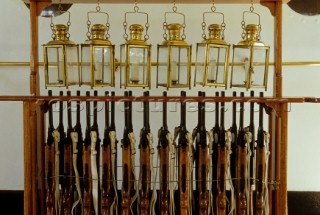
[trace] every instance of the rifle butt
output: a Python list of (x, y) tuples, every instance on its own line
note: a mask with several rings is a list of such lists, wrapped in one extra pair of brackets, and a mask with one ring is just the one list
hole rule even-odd
[(248, 173), (247, 164), (247, 147), (238, 147), (238, 163), (237, 175), (239, 182), (238, 180), (237, 187), (237, 215), (247, 215), (248, 206), (248, 202), (247, 195), (246, 193), (248, 188), (247, 183), (247, 177)]
[(224, 148), (220, 148), (219, 146), (218, 153), (218, 182), (217, 207), (217, 214), (220, 215), (224, 215), (226, 214), (227, 206), (226, 187), (227, 167), (227, 152), (225, 146)]
[(266, 150), (264, 146), (263, 148), (257, 147), (256, 151), (257, 159), (257, 165), (256, 170), (257, 168), (257, 173), (258, 179), (256, 185), (256, 214), (259, 215), (265, 215), (265, 196), (266, 190), (264, 180), (265, 180), (266, 168), (266, 162), (265, 164), (266, 156)]
[(180, 208), (180, 215), (186, 215), (188, 214), (189, 202), (189, 197), (188, 192), (189, 190), (188, 183), (190, 183), (189, 174), (188, 155), (188, 151), (186, 147), (179, 146), (179, 155), (178, 153), (179, 161), (179, 188)]

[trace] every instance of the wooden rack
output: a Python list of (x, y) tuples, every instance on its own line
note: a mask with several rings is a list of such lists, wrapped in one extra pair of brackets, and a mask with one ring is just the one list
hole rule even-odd
[[(30, 96), (0, 96), (0, 101), (19, 101), (23, 102), (24, 124), (24, 215), (31, 215), (41, 214), (43, 204), (39, 207), (39, 200), (43, 200), (45, 196), (44, 189), (44, 139), (43, 132), (45, 127), (44, 122), (44, 113), (43, 108), (46, 102), (54, 100), (79, 100), (84, 101), (89, 100), (106, 101), (104, 100), (123, 101), (142, 101), (147, 98), (141, 97), (124, 98), (120, 96), (116, 97), (105, 97), (101, 96), (97, 97), (49, 97), (40, 95), (39, 74), (39, 59), (38, 55), (39, 51), (38, 30), (38, 16), (44, 7), (52, 3), (52, 0), (25, 0), (25, 2), (30, 4), (30, 21), (31, 39), (30, 43), (31, 47), (30, 62)], [(274, 156), (275, 166), (274, 177), (275, 181), (280, 182), (279, 186), (271, 196), (274, 214), (279, 215), (283, 215), (287, 214), (287, 177), (288, 109), (288, 103), (298, 103), (309, 102), (318, 103), (320, 99), (314, 98), (286, 98), (282, 97), (282, 5), (289, 0), (254, 0), (255, 4), (259, 2), (270, 9), (271, 13), (274, 17), (274, 42), (274, 61), (275, 71), (273, 83), (274, 89), (274, 97), (268, 98), (255, 98), (254, 102), (261, 102), (266, 103), (278, 111), (272, 113), (270, 119), (270, 131), (275, 142)], [(223, 98), (207, 97), (205, 101), (212, 102), (216, 101), (229, 102), (236, 101), (253, 102), (252, 98), (247, 97), (243, 98), (239, 98), (227, 97)], [(181, 101), (182, 97), (149, 97), (148, 100), (159, 101)], [(250, 3), (250, 0), (217, 0), (216, 3)], [(173, 2), (168, 0), (142, 0), (138, 3), (168, 3)], [(105, 1), (100, 0), (101, 3), (133, 3), (129, 0)], [(208, 1), (181, 0), (177, 3), (208, 3)], [(92, 1), (86, 0), (70, 0), (63, 2), (82, 3), (92, 3)], [(202, 100), (196, 97), (188, 97), (185, 99), (197, 101)]]

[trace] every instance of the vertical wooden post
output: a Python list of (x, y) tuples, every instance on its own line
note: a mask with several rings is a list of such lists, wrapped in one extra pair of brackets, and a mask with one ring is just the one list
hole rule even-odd
[(281, 153), (280, 160), (280, 164), (281, 170), (280, 179), (279, 192), (280, 190), (279, 198), (280, 196), (279, 201), (278, 203), (280, 207), (280, 213), (278, 214), (284, 215), (288, 214), (287, 205), (287, 167), (288, 161), (287, 163), (288, 153), (287, 155), (288, 147), (288, 103), (282, 103), (281, 106), (281, 142), (280, 149)]
[(32, 185), (31, 181), (32, 177), (32, 165), (31, 160), (32, 156), (31, 152), (30, 135), (30, 102), (24, 102), (23, 105), (23, 109), (24, 129), (24, 215), (33, 215), (32, 210)]
[(45, 194), (45, 141), (45, 137), (44, 133), (45, 129), (45, 119), (43, 110), (38, 105), (37, 109), (38, 121), (38, 126), (37, 131), (39, 131), (38, 134), (37, 155), (38, 160), (37, 164), (38, 166), (37, 170), (38, 174), (37, 175), (38, 181), (38, 185), (37, 187), (39, 191), (38, 192), (39, 197), (40, 207), (38, 207), (40, 210), (40, 214), (45, 214), (46, 195)]
[[(282, 97), (282, 1), (280, 2), (276, 1), (275, 4), (274, 32), (274, 57), (275, 65), (274, 70), (275, 68), (274, 75), (274, 97)], [(281, 114), (275, 115), (275, 181), (281, 183), (288, 183), (286, 181), (282, 181), (281, 175), (286, 173), (286, 167), (282, 166), (281, 160), (283, 160), (283, 157), (287, 158), (287, 151), (281, 151), (282, 144), (287, 144), (281, 141), (284, 139), (282, 137), (288, 135), (282, 130), (281, 117), (282, 115), (281, 104), (277, 104), (276, 108), (279, 114), (279, 109)], [(286, 215), (286, 213), (282, 213), (283, 209), (287, 207), (287, 198), (281, 198), (284, 191), (277, 188), (275, 191), (275, 200), (274, 198), (275, 214), (278, 215)]]

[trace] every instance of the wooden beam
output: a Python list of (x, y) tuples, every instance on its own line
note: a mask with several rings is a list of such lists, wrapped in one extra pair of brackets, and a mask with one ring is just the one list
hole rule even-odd
[(279, 189), (280, 193), (279, 198), (280, 201), (278, 203), (280, 210), (279, 209), (279, 214), (283, 215), (287, 215), (288, 213), (287, 189), (287, 183), (288, 159), (288, 104), (284, 103), (285, 104), (279, 104), (281, 107), (281, 138), (280, 151), (281, 155), (280, 158), (280, 180)]
[[(215, 0), (215, 3), (220, 4), (250, 4), (252, 0)], [(138, 3), (141, 4), (172, 4), (173, 0), (139, 0)], [(176, 3), (179, 4), (211, 4), (211, 2), (207, 0), (177, 0)], [(131, 0), (100, 0), (100, 3), (125, 4), (132, 4), (135, 2)], [(64, 0), (61, 2), (66, 3), (92, 3), (96, 4), (96, 1), (88, 0)], [(279, 2), (286, 3), (290, 1), (291, 0), (253, 0), (254, 3), (267, 2)], [(52, 3), (59, 3), (59, 0), (52, 0)], [(46, 2), (51, 0), (38, 0), (40, 2), (44, 1)], [(27, 4), (31, 1), (29, 0), (24, 0)], [(36, 2), (37, 0), (36, 0), (32, 0)]]

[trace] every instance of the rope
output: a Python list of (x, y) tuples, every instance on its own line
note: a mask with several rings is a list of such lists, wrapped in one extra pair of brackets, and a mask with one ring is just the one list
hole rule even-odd
[[(139, 192), (138, 185), (136, 180), (135, 167), (135, 157), (136, 151), (135, 147), (136, 141), (135, 136), (133, 132), (132, 132), (128, 134), (128, 137), (130, 141), (131, 147), (131, 159), (132, 171), (134, 179), (133, 178), (134, 182), (135, 190), (136, 190), (135, 194), (131, 200), (130, 206), (130, 210), (132, 214), (134, 214), (132, 208), (132, 206), (135, 201), (138, 197)], [(136, 210), (138, 211), (138, 209)], [(136, 213), (138, 214), (138, 212)]]
[(207, 134), (209, 141), (209, 146), (208, 144), (209, 150), (209, 178), (208, 182), (209, 192), (209, 198), (208, 211), (208, 215), (211, 214), (213, 215), (214, 214), (213, 203), (212, 205), (213, 200), (212, 189), (212, 155), (214, 151), (213, 148), (214, 137), (213, 130), (210, 130)]
[[(246, 131), (245, 134), (245, 139), (247, 151), (247, 170), (251, 169), (250, 168), (250, 159), (251, 153), (252, 153), (250, 148), (249, 145), (252, 140), (252, 133), (248, 131)], [(247, 188), (251, 187), (250, 186), (250, 177), (248, 177), (248, 175), (250, 171), (247, 171), (247, 175), (245, 176), (247, 185)], [(250, 189), (246, 189), (246, 195), (247, 205), (250, 205), (248, 204), (250, 193), (249, 195), (250, 190), (249, 192)], [(247, 214), (249, 214), (249, 210), (250, 211), (247, 206)]]
[(111, 144), (111, 150), (112, 174), (113, 185), (115, 193), (115, 196), (114, 201), (111, 206), (110, 210), (112, 215), (113, 215), (115, 210), (116, 214), (115, 212), (116, 215), (118, 214), (118, 201), (117, 186), (116, 177), (115, 179), (116, 171), (116, 151), (117, 153), (116, 144), (116, 133), (115, 131), (111, 131), (110, 133), (109, 131), (109, 137)]
[(77, 167), (77, 157), (78, 151), (77, 147), (78, 139), (78, 133), (76, 132), (71, 132), (70, 136), (71, 136), (73, 147), (73, 166), (75, 174), (75, 181), (76, 189), (78, 197), (78, 199), (73, 203), (71, 213), (72, 215), (76, 212), (74, 210), (79, 203), (82, 204), (82, 200), (80, 184), (80, 179)]
[(169, 186), (170, 194), (169, 209), (170, 215), (174, 215), (175, 213), (174, 193), (174, 183), (175, 179), (174, 177), (175, 173), (175, 169), (176, 151), (175, 144), (173, 139), (171, 133), (168, 133), (166, 136), (167, 140), (169, 144), (170, 163), (169, 181), (170, 187)]
[(98, 201), (98, 177), (97, 162), (96, 158), (97, 154), (96, 147), (97, 137), (97, 133), (96, 131), (92, 131), (90, 132), (91, 142), (91, 165), (92, 183), (92, 193), (93, 203), (95, 214), (99, 214)]
[(230, 156), (232, 153), (231, 145), (232, 139), (232, 135), (230, 130), (229, 130), (225, 132), (225, 138), (227, 153), (227, 177), (226, 179), (229, 184), (231, 193), (230, 206), (231, 204), (230, 210), (228, 214), (228, 215), (232, 215), (236, 207), (235, 202), (235, 192), (231, 176), (230, 161)]
[(155, 209), (155, 205), (157, 200), (156, 183), (156, 175), (154, 171), (153, 158), (153, 154), (154, 156), (155, 152), (153, 144), (153, 137), (152, 133), (148, 133), (147, 138), (149, 143), (150, 155), (150, 162), (151, 178), (151, 182), (153, 185), (153, 190), (150, 205), (150, 209), (149, 214), (154, 215), (156, 214)]
[(54, 138), (55, 154), (55, 209), (56, 215), (58, 215), (60, 214), (61, 204), (60, 194), (59, 183), (59, 160), (60, 154), (59, 147), (60, 137), (60, 133), (56, 130), (54, 130), (52, 134), (53, 138)]
[(188, 194), (189, 200), (188, 214), (191, 215), (192, 215), (192, 206), (193, 188), (193, 184), (191, 178), (192, 180), (193, 175), (193, 171), (194, 155), (194, 148), (193, 141), (194, 143), (191, 133), (188, 132), (186, 135), (187, 142), (188, 146), (188, 151), (189, 159), (188, 164), (189, 162), (189, 185)]

